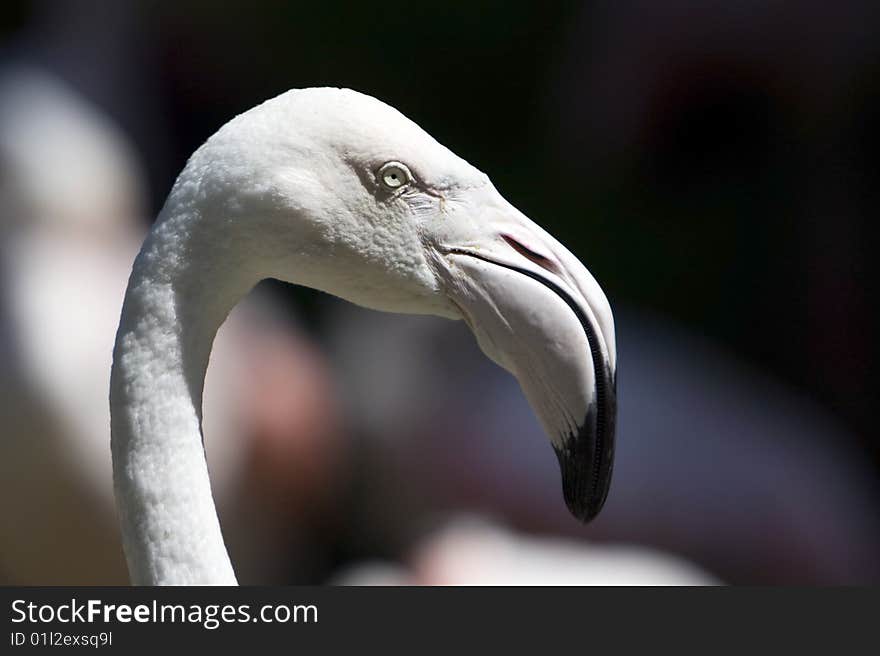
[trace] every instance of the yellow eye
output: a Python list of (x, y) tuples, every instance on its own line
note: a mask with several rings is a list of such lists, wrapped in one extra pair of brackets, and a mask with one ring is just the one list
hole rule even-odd
[(393, 190), (397, 189), (411, 182), (412, 176), (409, 170), (404, 164), (392, 161), (385, 164), (379, 169), (378, 176), (382, 184), (387, 188)]

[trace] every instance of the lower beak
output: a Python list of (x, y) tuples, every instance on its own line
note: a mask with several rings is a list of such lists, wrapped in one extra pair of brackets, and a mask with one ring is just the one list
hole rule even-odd
[(494, 221), (495, 235), (470, 245), (440, 248), (439, 269), (447, 294), (475, 335), (483, 352), (515, 376), (549, 437), (560, 464), (565, 501), (573, 515), (585, 522), (595, 517), (602, 508), (609, 489), (613, 465), (616, 415), (616, 358), (613, 319), (607, 298), (585, 267), (555, 239), (515, 210), (500, 221)]

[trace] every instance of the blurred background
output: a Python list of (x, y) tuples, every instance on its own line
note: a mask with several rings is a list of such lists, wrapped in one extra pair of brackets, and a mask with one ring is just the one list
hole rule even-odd
[(463, 323), (369, 312), (310, 290), (265, 282), (234, 312), (216, 343), (206, 390), (206, 444), (224, 533), (242, 583), (362, 582), (860, 584), (880, 583), (880, 443), (876, 428), (878, 263), (872, 256), (880, 191), (880, 19), (874, 2), (639, 0), (564, 3), (484, 0), (398, 4), (281, 1), (7, 0), (0, 10), (0, 546), (0, 581), (7, 583), (114, 583), (126, 581), (113, 510), (106, 400), (112, 341), (131, 260), (188, 155), (229, 118), (291, 87), (352, 86), (394, 105), (458, 154), (488, 173), (502, 194), (576, 253), (601, 283), (613, 305), (618, 329), (620, 415), (615, 475), (604, 512), (588, 527), (576, 523), (564, 508), (556, 460), (514, 379), (484, 358)]

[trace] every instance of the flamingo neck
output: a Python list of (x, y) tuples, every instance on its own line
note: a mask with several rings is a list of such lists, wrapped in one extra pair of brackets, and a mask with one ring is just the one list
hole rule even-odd
[(114, 484), (130, 575), (134, 584), (161, 585), (205, 584), (236, 585), (236, 578), (224, 543), (211, 490), (201, 428), (201, 397), (211, 348), (215, 334), (233, 306), (257, 280), (231, 279), (231, 272), (243, 270), (216, 241), (198, 238), (199, 216), (186, 209), (159, 220), (136, 259), (126, 293), (114, 351), (110, 393)]

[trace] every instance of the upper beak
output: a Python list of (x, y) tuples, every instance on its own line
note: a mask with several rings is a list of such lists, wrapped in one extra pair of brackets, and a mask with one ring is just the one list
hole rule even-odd
[(569, 510), (582, 521), (589, 521), (600, 512), (608, 492), (613, 466), (616, 414), (616, 352), (613, 319), (608, 299), (586, 268), (563, 245), (498, 196), (471, 235), (447, 236), (455, 242), (439, 244), (438, 269), (447, 294), (470, 327), (484, 353), (515, 376), (552, 442), (561, 468), (564, 497)]

